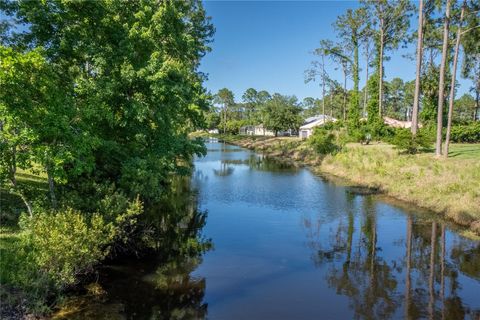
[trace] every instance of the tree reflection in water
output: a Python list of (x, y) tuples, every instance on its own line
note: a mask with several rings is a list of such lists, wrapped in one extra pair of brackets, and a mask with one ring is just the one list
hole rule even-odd
[(226, 159), (221, 161), (222, 165), (246, 165), (252, 170), (260, 171), (269, 172), (295, 173), (299, 171), (299, 168), (293, 164), (285, 161), (278, 160), (262, 155), (252, 154), (246, 159)]
[(227, 176), (231, 175), (234, 171), (234, 168), (228, 165), (228, 163), (222, 162), (219, 169), (213, 169), (215, 175), (218, 176)]
[[(315, 221), (305, 217), (303, 224), (307, 234), (307, 246), (313, 250), (313, 262), (318, 266), (327, 266), (327, 280), (330, 287), (336, 290), (337, 294), (346, 296), (350, 299), (349, 306), (353, 310), (356, 319), (381, 319), (402, 317), (406, 319), (462, 319), (466, 318), (479, 319), (480, 309), (472, 310), (462, 300), (461, 294), (462, 284), (459, 278), (460, 274), (470, 279), (461, 281), (478, 281), (480, 277), (480, 243), (454, 235), (447, 244), (445, 223), (427, 219), (421, 216), (411, 215), (406, 216), (406, 233), (404, 238), (393, 242), (397, 248), (391, 249), (390, 243), (378, 241), (379, 236), (383, 241), (385, 234), (378, 227), (376, 204), (373, 196), (359, 196), (346, 192), (346, 211), (336, 219)], [(390, 252), (383, 252), (383, 247), (388, 247)]]

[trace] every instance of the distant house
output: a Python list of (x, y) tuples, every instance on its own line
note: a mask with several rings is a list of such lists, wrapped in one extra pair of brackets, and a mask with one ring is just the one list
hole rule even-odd
[(246, 126), (242, 126), (239, 131), (239, 134), (243, 135), (247, 135), (266, 136), (274, 136), (275, 134), (273, 131), (266, 129), (262, 124), (254, 126), (250, 125)]
[(312, 134), (315, 127), (321, 126), (328, 122), (334, 122), (338, 120), (328, 115), (319, 115), (317, 116), (311, 117), (306, 119), (304, 123), (300, 128), (299, 131), (299, 135), (302, 139), (306, 139), (307, 138)]
[(248, 125), (246, 126), (244, 126), (240, 127), (239, 132), (240, 135), (253, 135), (254, 131), (254, 126)]
[[(412, 124), (412, 122), (410, 121), (403, 121), (388, 117), (384, 117), (384, 124), (385, 124), (391, 127), (398, 128), (411, 128)], [(418, 127), (420, 127), (421, 129), (422, 126), (419, 122)]]
[(254, 135), (272, 136), (276, 135), (275, 134), (272, 130), (267, 129), (262, 125), (264, 124), (261, 124), (254, 127)]
[(218, 134), (219, 132), (219, 130), (217, 129), (212, 129), (208, 130), (208, 133), (213, 134)]

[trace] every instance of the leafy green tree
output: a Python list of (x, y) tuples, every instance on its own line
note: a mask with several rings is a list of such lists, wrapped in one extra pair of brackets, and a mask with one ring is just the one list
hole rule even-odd
[(302, 113), (305, 118), (309, 117), (314, 116), (322, 112), (325, 99), (322, 99), (322, 104), (318, 99), (314, 99), (313, 97), (305, 97), (302, 101), (301, 105), (303, 109)]
[(466, 123), (472, 120), (475, 113), (476, 105), (476, 101), (474, 97), (467, 93), (455, 100), (454, 115), (453, 119), (454, 119), (456, 123)]
[[(60, 182), (64, 185), (61, 194), (81, 193), (84, 198), (93, 198), (97, 184), (113, 185), (133, 197), (140, 194), (143, 200), (153, 200), (161, 194), (171, 173), (184, 173), (193, 154), (205, 152), (202, 141), (188, 139), (187, 134), (191, 129), (204, 126), (203, 111), (208, 107), (208, 97), (202, 85), (204, 77), (198, 70), (201, 57), (209, 50), (208, 44), (213, 33), (213, 29), (199, 1), (153, 3), (146, 1), (124, 4), (101, 1), (75, 3), (60, 1), (38, 2), (1, 2), (0, 9), (17, 24), (27, 24), (28, 28), (9, 28), (7, 24), (2, 32), (2, 42), (8, 44), (8, 49), (2, 48), (2, 94), (0, 102), (2, 115), (2, 148), (11, 150), (14, 157), (2, 158), (10, 169), (10, 177), (14, 177), (15, 167), (19, 165), (19, 145), (22, 156), (21, 169), (32, 169), (32, 163), (40, 164), (48, 176), (52, 206), (56, 203), (55, 183)], [(23, 137), (16, 142), (6, 133)], [(34, 47), (39, 48), (31, 52), (26, 50)], [(95, 204), (88, 209), (95, 210)]]
[(73, 163), (80, 167), (88, 162), (76, 163), (76, 159), (81, 158), (82, 154), (70, 126), (73, 112), (71, 103), (62, 90), (60, 82), (50, 65), (43, 56), (43, 50), (37, 49), (23, 53), (1, 46), (0, 51), (0, 85), (2, 89), (0, 95), (0, 111), (2, 138), (0, 142), (4, 151), (0, 157), (5, 165), (2, 168), (2, 186), (7, 177), (15, 191), (20, 193), (31, 215), (32, 210), (22, 192), (18, 190), (18, 186), (15, 175), (18, 167), (27, 170), (35, 163), (41, 167), (47, 174), (52, 205), (56, 208), (55, 178), (66, 179), (66, 174), (63, 166), (67, 163)]
[(348, 96), (347, 85), (347, 79), (351, 76), (352, 70), (352, 60), (348, 57), (347, 48), (340, 43), (328, 49), (328, 53), (331, 59), (341, 68), (343, 75), (343, 88), (342, 119), (345, 121), (347, 118), (347, 100)]
[(213, 106), (212, 105), (206, 113), (205, 114), (206, 129), (213, 129), (217, 128), (220, 124), (220, 115), (216, 108)]
[(418, 116), (420, 100), (420, 83), (421, 71), (423, 55), (423, 47), (424, 11), (424, 4), (423, 0), (420, 0), (419, 4), (418, 15), (417, 43), (416, 52), (416, 75), (414, 96), (412, 112), (412, 121), (411, 130), (413, 135), (416, 135), (418, 128)]
[(264, 126), (268, 129), (274, 131), (276, 137), (279, 131), (292, 129), (297, 131), (302, 121), (300, 116), (301, 108), (298, 103), (297, 98), (293, 96), (286, 96), (278, 94), (274, 94), (271, 99), (266, 102), (263, 109), (264, 117)]
[(218, 104), (222, 106), (221, 117), (221, 125), (223, 126), (223, 130), (224, 134), (226, 133), (227, 129), (227, 124), (229, 116), (229, 113), (231, 113), (233, 108), (235, 104), (233, 92), (226, 88), (221, 88), (215, 96), (214, 101)]
[(262, 115), (262, 109), (264, 105), (271, 97), (269, 93), (264, 90), (258, 91), (253, 88), (248, 88), (242, 96), (242, 100), (244, 104), (245, 108), (245, 112), (246, 114), (244, 118), (247, 120), (247, 125), (256, 125), (263, 122)]
[(334, 79), (328, 78), (327, 84), (329, 91), (328, 97), (326, 97), (326, 103), (328, 106), (330, 116), (334, 117), (338, 119), (342, 118), (343, 114), (343, 109), (342, 104), (344, 99), (345, 93), (340, 83)]
[(328, 76), (325, 69), (325, 58), (328, 57), (330, 47), (332, 47), (331, 41), (327, 40), (320, 40), (320, 47), (314, 50), (314, 54), (320, 57), (320, 61), (313, 61), (310, 69), (306, 70), (305, 75), (305, 82), (315, 81), (318, 76), (321, 82), (322, 90), (322, 114), (325, 114), (325, 101), (326, 87), (328, 80)]
[(474, 93), (475, 99), (475, 106), (472, 118), (473, 121), (479, 121), (480, 119), (479, 114), (480, 116), (480, 54), (476, 54), (471, 57), (468, 62), (468, 67), (464, 68), (469, 70), (464, 73), (468, 78), (472, 80), (472, 85), (470, 88), (470, 92)]
[(434, 63), (429, 63), (424, 71), (422, 75), (421, 84), (421, 91), (423, 95), (422, 100), (422, 106), (419, 117), (422, 122), (427, 125), (433, 125), (436, 119), (438, 92), (439, 74), (438, 70), (440, 69)]
[(473, 81), (470, 90), (474, 94), (476, 107), (473, 114), (473, 121), (480, 120), (480, 40), (480, 28), (478, 27), (480, 24), (480, 17), (478, 13), (480, 9), (480, 5), (477, 1), (467, 1), (467, 11), (465, 17), (465, 32), (462, 33), (462, 46), (464, 51), (462, 67), (462, 76)]
[(258, 91), (253, 88), (248, 88), (242, 96), (242, 99), (244, 103), (245, 107), (246, 118), (248, 119), (249, 124), (254, 124), (253, 121), (254, 115), (257, 110), (258, 104)]
[[(19, 194), (31, 217), (33, 209), (23, 190), (16, 180), (17, 169), (28, 169), (31, 165), (33, 155), (32, 146), (38, 138), (29, 121), (29, 116), (35, 108), (45, 107), (42, 95), (38, 95), (38, 83), (45, 79), (41, 77), (45, 62), (41, 54), (38, 50), (23, 54), (17, 53), (10, 49), (2, 46), (0, 50), (0, 148), (0, 179), (2, 188)], [(33, 95), (37, 95), (37, 100), (30, 99)]]
[(400, 118), (404, 118), (406, 111), (405, 109), (409, 107), (406, 106), (405, 89), (405, 84), (402, 79), (398, 78), (393, 78), (392, 81), (385, 83), (385, 91), (386, 95), (385, 100), (385, 113), (389, 116), (399, 119)]
[[(88, 271), (112, 250), (120, 246), (129, 251), (134, 250), (134, 241), (147, 245), (143, 240), (149, 233), (135, 227), (137, 215), (143, 213), (142, 202), (148, 204), (159, 201), (168, 188), (174, 174), (183, 175), (190, 172), (192, 155), (205, 153), (203, 141), (188, 138), (188, 132), (205, 126), (204, 112), (208, 110), (210, 98), (203, 86), (205, 76), (198, 70), (201, 59), (208, 51), (214, 29), (206, 15), (201, 2), (196, 0), (155, 2), (144, 0), (120, 3), (105, 0), (76, 2), (53, 0), (49, 1), (0, 1), (0, 13), (11, 18), (12, 24), (2, 24), (0, 30), (0, 186), (20, 195), (31, 216), (21, 232), (30, 238), (18, 249), (32, 251), (29, 268), (52, 273), (55, 287), (62, 288), (76, 282), (77, 276)], [(35, 170), (40, 166), (48, 177), (51, 205), (42, 202), (43, 194), (34, 200), (41, 215), (36, 216), (23, 188), (16, 180), (16, 169)], [(131, 216), (124, 210), (132, 203), (136, 208)], [(49, 293), (47, 283), (44, 288), (34, 288)], [(151, 228), (152, 224), (145, 220), (143, 225)]]
[(12, 9), (20, 21), (31, 26), (21, 36), (13, 34), (19, 45), (44, 45), (46, 58), (65, 85), (58, 88), (73, 101), (73, 108), (76, 112), (68, 120), (78, 142), (64, 142), (81, 149), (87, 149), (92, 140), (96, 142), (93, 150), (81, 159), (94, 162), (94, 169), (88, 166), (80, 167), (71, 161), (63, 163), (70, 188), (76, 188), (74, 184), (89, 182), (114, 183), (132, 196), (139, 194), (145, 199), (153, 199), (161, 193), (169, 172), (183, 172), (185, 167), (179, 159), (189, 159), (193, 154), (203, 152), (201, 141), (187, 139), (187, 133), (194, 128), (204, 126), (202, 112), (208, 105), (206, 92), (202, 86), (203, 76), (197, 70), (202, 56), (209, 50), (208, 46), (213, 30), (200, 3), (195, 1), (183, 2), (163, 2), (158, 5), (147, 1), (122, 4), (114, 2), (100, 1), (74, 3), (61, 1), (35, 2), (22, 1), (15, 4)]

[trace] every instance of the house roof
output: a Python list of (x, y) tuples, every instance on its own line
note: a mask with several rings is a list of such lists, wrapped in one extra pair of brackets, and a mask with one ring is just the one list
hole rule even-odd
[[(411, 128), (412, 124), (412, 122), (410, 121), (403, 121), (388, 117), (384, 117), (384, 123), (389, 126), (397, 128)], [(417, 125), (420, 127), (422, 127), (421, 123)]]
[[(318, 115), (318, 116), (307, 118), (304, 124), (304, 125), (301, 126), (300, 129), (308, 129), (321, 125), (323, 125), (325, 122), (332, 121), (334, 122), (338, 120), (328, 115)], [(316, 118), (313, 121), (307, 122), (307, 120), (312, 119), (312, 118)]]

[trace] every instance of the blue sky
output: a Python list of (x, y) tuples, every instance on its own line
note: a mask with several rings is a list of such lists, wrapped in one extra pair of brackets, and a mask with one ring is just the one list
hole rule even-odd
[[(204, 5), (216, 29), (212, 50), (202, 61), (201, 70), (208, 74), (207, 88), (213, 93), (224, 87), (231, 89), (234, 93), (237, 100), (240, 100), (243, 92), (250, 87), (284, 94), (295, 95), (300, 99), (308, 96), (320, 98), (321, 92), (317, 82), (304, 84), (304, 72), (315, 58), (310, 52), (318, 46), (321, 39), (336, 40), (332, 25), (338, 15), (342, 14), (349, 8), (356, 8), (359, 2), (349, 1), (266, 1), (262, 2), (252, 1), (205, 1)], [(412, 80), (415, 76), (415, 61), (402, 57), (406, 53), (415, 54), (415, 45), (388, 54), (392, 59), (385, 62), (386, 81), (398, 76), (405, 80)], [(330, 75), (342, 83), (343, 78), (340, 70), (334, 70), (333, 63), (328, 69)], [(467, 92), (470, 85), (469, 81), (460, 79), (461, 86), (457, 92), (457, 96)], [(365, 81), (364, 70), (364, 62), (360, 61), (362, 70), (360, 74), (362, 87)], [(412, 17), (412, 27), (417, 28), (417, 17)], [(347, 86), (351, 89), (352, 83), (349, 79)]]

